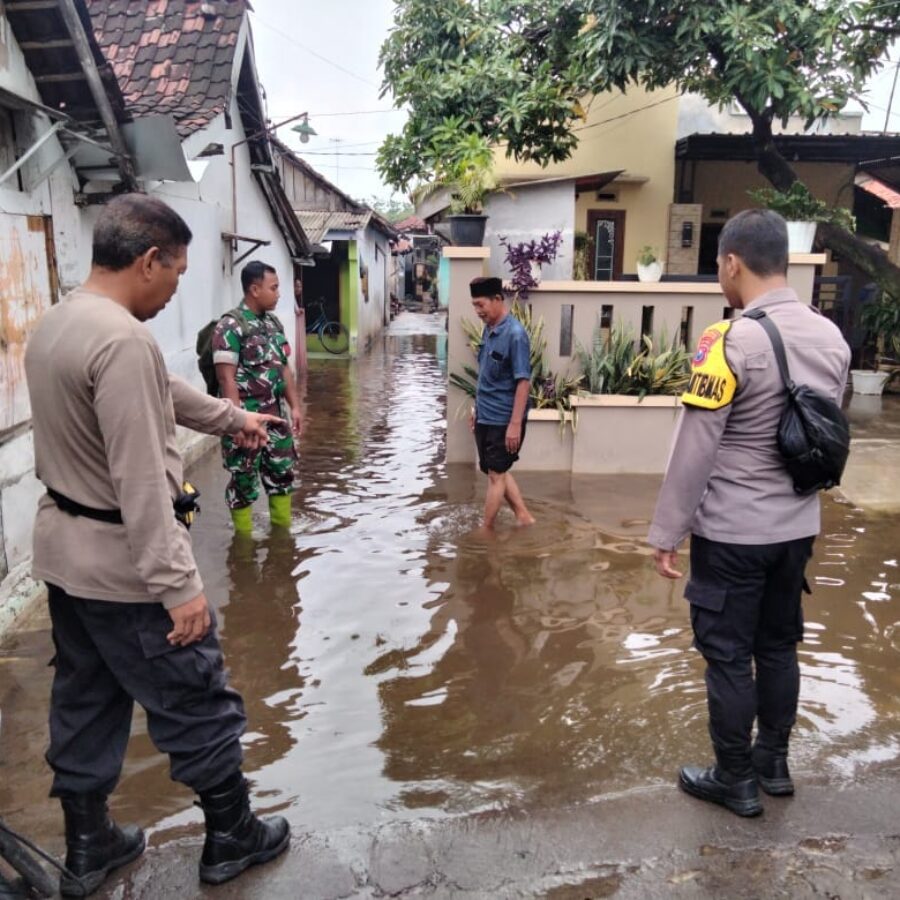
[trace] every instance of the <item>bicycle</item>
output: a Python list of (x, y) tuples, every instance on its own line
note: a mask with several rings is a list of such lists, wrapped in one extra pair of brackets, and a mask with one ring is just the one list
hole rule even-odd
[(317, 334), (322, 347), (328, 352), (334, 354), (341, 354), (348, 350), (350, 343), (349, 331), (342, 323), (328, 318), (325, 312), (324, 299), (320, 298), (317, 302), (307, 304), (306, 308), (308, 315), (311, 311), (318, 310), (317, 316), (313, 320), (307, 319), (306, 326), (306, 334)]

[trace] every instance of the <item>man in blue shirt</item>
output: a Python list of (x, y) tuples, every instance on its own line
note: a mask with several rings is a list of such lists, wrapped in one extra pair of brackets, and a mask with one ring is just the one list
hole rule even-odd
[(504, 499), (511, 506), (519, 525), (532, 525), (535, 520), (526, 507), (520, 491), (509, 469), (518, 458), (524, 438), (531, 381), (530, 344), (526, 329), (506, 311), (500, 278), (480, 277), (470, 282), (470, 291), (475, 312), (485, 325), (478, 357), (479, 371), (476, 394), (476, 404), (469, 421), (475, 435), (481, 471), (487, 474), (489, 481), (485, 503), (484, 526), (491, 529)]

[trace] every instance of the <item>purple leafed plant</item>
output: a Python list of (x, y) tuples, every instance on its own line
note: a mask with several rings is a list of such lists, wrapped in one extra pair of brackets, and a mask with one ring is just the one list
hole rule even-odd
[(562, 239), (561, 231), (557, 230), (543, 235), (540, 239), (511, 244), (505, 236), (499, 236), (499, 243), (506, 248), (505, 262), (512, 274), (511, 289), (522, 299), (526, 299), (530, 290), (537, 286), (537, 282), (533, 277), (531, 264), (536, 262), (539, 266), (548, 265), (554, 261), (558, 254)]

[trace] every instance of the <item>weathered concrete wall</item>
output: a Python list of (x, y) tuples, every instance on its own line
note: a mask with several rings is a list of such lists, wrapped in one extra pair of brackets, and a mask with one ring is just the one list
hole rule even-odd
[(544, 279), (564, 280), (572, 278), (575, 219), (575, 195), (573, 181), (564, 181), (559, 183), (513, 187), (504, 192), (491, 194), (484, 209), (488, 217), (484, 244), (491, 249), (491, 273), (507, 279), (512, 275), (504, 263), (505, 249), (498, 241), (502, 235), (512, 243), (541, 239), (544, 234), (558, 230), (562, 232), (563, 239), (557, 259), (549, 266), (543, 268), (541, 274)]

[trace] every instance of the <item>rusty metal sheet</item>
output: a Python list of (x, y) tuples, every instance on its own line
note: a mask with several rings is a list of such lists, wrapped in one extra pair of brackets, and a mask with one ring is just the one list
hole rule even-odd
[(54, 280), (51, 267), (52, 254), (47, 235), (52, 233), (49, 218), (35, 216), (0, 214), (0, 434), (30, 419), (30, 407), (25, 379), (24, 360), (26, 342), (41, 316), (54, 301)]

